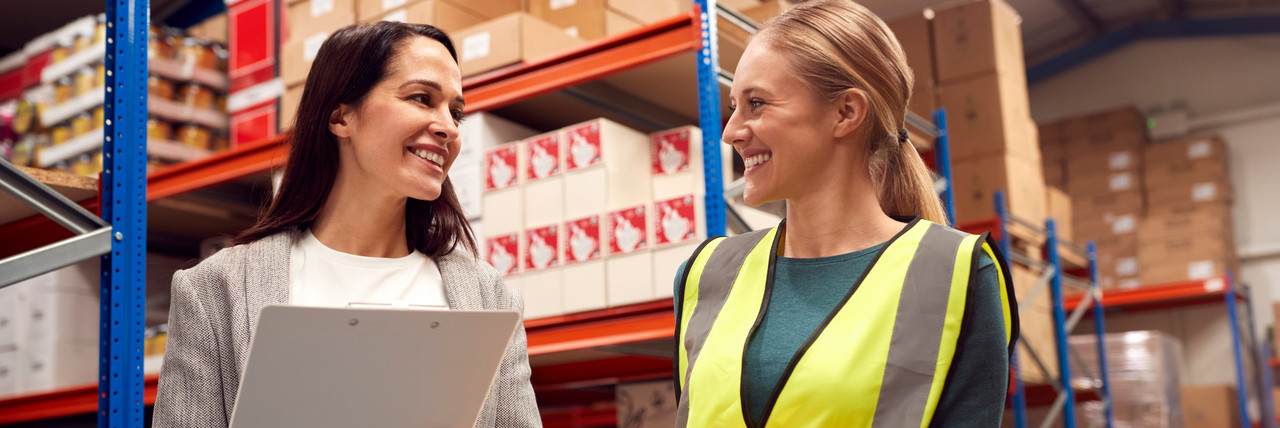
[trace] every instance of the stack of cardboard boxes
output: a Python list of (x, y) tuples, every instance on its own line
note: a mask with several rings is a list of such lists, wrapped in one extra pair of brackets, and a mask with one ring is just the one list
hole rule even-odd
[(1141, 283), (1138, 255), (1137, 229), (1144, 212), (1142, 185), (1145, 135), (1141, 114), (1134, 108), (1127, 107), (1068, 119), (1040, 127), (1041, 147), (1050, 155), (1045, 157), (1046, 181), (1064, 185), (1073, 204), (1073, 232), (1078, 242), (1096, 241), (1100, 285), (1104, 287), (1134, 287)]
[(1237, 264), (1230, 205), (1232, 198), (1225, 144), (1216, 136), (1194, 136), (1176, 140), (1151, 144), (1145, 148), (1146, 169), (1144, 174), (1147, 206), (1147, 217), (1137, 228), (1138, 253), (1142, 283), (1157, 284), (1222, 275)]
[(91, 260), (67, 267), (0, 289), (0, 397), (36, 393), (93, 383), (97, 376), (98, 367), (99, 263), (97, 259)]

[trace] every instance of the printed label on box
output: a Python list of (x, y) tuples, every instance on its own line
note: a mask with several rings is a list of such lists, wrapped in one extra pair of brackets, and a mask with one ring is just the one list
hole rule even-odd
[(487, 258), (487, 262), (503, 275), (510, 275), (517, 272), (518, 264), (518, 254), (519, 234), (511, 234), (509, 235), (488, 238), (485, 243), (485, 247), (488, 249)]
[(1113, 234), (1125, 234), (1133, 232), (1136, 228), (1136, 219), (1134, 215), (1130, 214), (1116, 217), (1112, 224)]
[(527, 240), (527, 253), (524, 268), (534, 270), (546, 268), (557, 264), (558, 260), (558, 249), (559, 245), (558, 236), (558, 227), (554, 225), (526, 231), (525, 235)]
[(324, 42), (328, 38), (328, 33), (319, 33), (306, 38), (304, 42), (304, 61), (309, 62), (313, 61)]
[(565, 223), (565, 229), (567, 234), (565, 258), (566, 263), (578, 262), (601, 258), (600, 231), (600, 216), (593, 216)]
[(686, 171), (690, 168), (690, 133), (686, 130), (678, 130), (671, 132), (656, 134), (651, 137), (651, 147), (652, 173), (657, 174), (671, 174)]
[(383, 21), (398, 22), (407, 22), (407, 9), (401, 9), (396, 11), (391, 12), (384, 16)]
[(512, 144), (506, 146), (488, 151), (484, 156), (486, 178), (485, 183), (485, 189), (490, 190), (503, 189), (511, 186), (515, 184), (517, 180), (517, 158), (518, 154), (516, 145)]
[(554, 175), (560, 171), (560, 156), (559, 139), (557, 135), (551, 134), (530, 139), (527, 144), (528, 166), (525, 177), (529, 179), (541, 179)]
[(1127, 172), (1123, 173), (1112, 174), (1110, 178), (1110, 191), (1122, 191), (1131, 189), (1133, 186), (1133, 181), (1132, 174)]
[(552, 11), (561, 9), (572, 6), (576, 4), (576, 0), (550, 0), (549, 5)]
[(1226, 288), (1225, 281), (1221, 278), (1213, 278), (1208, 280), (1204, 284), (1204, 288), (1206, 292), (1215, 292), (1220, 291)]
[(311, 17), (315, 18), (333, 11), (334, 9), (334, 0), (311, 0), (310, 7)]
[(655, 219), (656, 245), (682, 242), (696, 237), (695, 199), (693, 195), (685, 196), (655, 203)]
[(1118, 288), (1127, 290), (1137, 288), (1141, 285), (1141, 280), (1137, 278), (1129, 278), (1118, 281), (1117, 286)]
[(1217, 192), (1217, 188), (1216, 183), (1209, 182), (1207, 183), (1200, 183), (1193, 186), (1192, 191), (1192, 200), (1196, 202), (1210, 201), (1216, 198)]
[(487, 57), (490, 53), (491, 35), (488, 31), (471, 35), (463, 39), (462, 54), (462, 61), (471, 61)]
[(1132, 155), (1128, 152), (1119, 152), (1110, 154), (1109, 163), (1110, 170), (1122, 170), (1129, 169), (1132, 164)]
[(1188, 147), (1188, 159), (1193, 160), (1210, 157), (1212, 148), (1211, 141), (1203, 140), (1191, 143)]
[(629, 253), (646, 247), (647, 230), (646, 211), (644, 206), (638, 206), (609, 213), (608, 233), (610, 253), (614, 254), (623, 253)]
[(565, 34), (576, 38), (579, 37), (579, 31), (578, 27), (574, 26), (573, 27), (569, 27), (564, 29)]
[(566, 157), (567, 170), (581, 169), (602, 162), (599, 122), (594, 122), (566, 131), (568, 141), (568, 153)]
[(387, 10), (402, 6), (408, 1), (406, 0), (382, 0), (382, 9)]
[(1213, 261), (1207, 260), (1202, 260), (1188, 263), (1188, 272), (1187, 270), (1188, 279), (1195, 280), (1208, 278), (1214, 275), (1214, 265)]
[(1116, 272), (1117, 276), (1132, 276), (1138, 274), (1138, 262), (1136, 258), (1130, 257), (1121, 258), (1116, 261)]

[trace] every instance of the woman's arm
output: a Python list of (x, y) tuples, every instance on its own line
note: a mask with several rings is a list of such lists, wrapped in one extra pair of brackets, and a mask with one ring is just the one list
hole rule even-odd
[[(542, 427), (541, 420), (530, 381), (531, 371), (529, 364), (526, 333), (522, 322), (520, 323), (506, 350), (493, 391), (497, 392), (497, 397), (490, 397), (495, 405), (495, 426), (503, 428), (512, 427)], [(523, 321), (523, 301), (518, 291), (507, 289), (510, 301), (510, 308), (522, 314)], [(497, 287), (506, 288), (499, 278)]]
[(983, 253), (980, 257), (978, 273), (971, 284), (967, 311), (963, 321), (955, 355), (936, 411), (931, 422), (931, 427), (999, 427), (1002, 421), (1005, 400), (1009, 382), (1009, 365), (1008, 348), (1005, 342), (1005, 332), (998, 274), (993, 261)]
[(201, 297), (205, 295), (187, 278), (186, 271), (178, 271), (173, 278), (166, 351), (158, 386), (158, 392), (154, 408), (153, 426), (158, 428), (171, 427), (226, 427), (228, 414), (221, 381), (218, 341)]

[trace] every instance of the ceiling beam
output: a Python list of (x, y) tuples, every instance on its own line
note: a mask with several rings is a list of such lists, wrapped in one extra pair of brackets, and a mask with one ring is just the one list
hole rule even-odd
[(1091, 36), (1101, 34), (1105, 29), (1102, 22), (1082, 0), (1056, 0), (1058, 4), (1067, 10), (1068, 14), (1081, 24)]

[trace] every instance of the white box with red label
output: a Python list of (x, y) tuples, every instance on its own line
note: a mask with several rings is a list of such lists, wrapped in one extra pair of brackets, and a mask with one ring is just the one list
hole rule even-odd
[(694, 250), (706, 239), (705, 224), (706, 225), (704, 200), (702, 196), (692, 194), (665, 200), (654, 201), (653, 213), (654, 242), (653, 259), (653, 285), (656, 298), (668, 298), (672, 296), (675, 277), (680, 264), (689, 258)]
[[(652, 178), (652, 199), (657, 200), (664, 200), (691, 193), (699, 195), (705, 193), (702, 145), (702, 135), (699, 127), (685, 126), (650, 134), (650, 146), (649, 155)], [(722, 147), (722, 153), (729, 155), (729, 151)]]
[(596, 119), (565, 128), (563, 132), (564, 137), (563, 158), (565, 169), (565, 215), (574, 218), (644, 203), (650, 200), (649, 167), (644, 162), (648, 139), (646, 135), (606, 119)]
[(522, 172), (524, 183), (524, 213), (525, 225), (557, 224), (565, 220), (564, 211), (564, 198), (565, 194), (562, 155), (562, 134), (557, 131), (536, 136), (525, 140), (523, 149), (526, 162)]
[(647, 204), (610, 212), (606, 216), (606, 228), (605, 232), (608, 251), (606, 262), (607, 288), (606, 295), (609, 306), (617, 306), (654, 300), (652, 277), (652, 257), (651, 246), (654, 239), (650, 219), (649, 207)]
[(563, 292), (564, 271), (560, 266), (522, 274), (525, 308), (525, 319), (534, 319), (561, 315), (565, 313), (562, 300)]
[(482, 155), (490, 150), (512, 142), (517, 142), (536, 134), (536, 131), (487, 112), (475, 112), (467, 115), (465, 119), (458, 127), (461, 142), (459, 152), (454, 164), (455, 168), (460, 166), (469, 165), (480, 169), (484, 163)]
[(566, 222), (563, 228), (562, 248), (565, 276), (563, 292), (563, 308), (566, 313), (571, 313), (607, 308), (605, 263), (604, 258), (605, 253), (602, 239), (605, 226), (601, 215), (591, 215)]
[(523, 261), (524, 251), (520, 233), (513, 233), (486, 237), (482, 246), (485, 250), (482, 254), (485, 261), (495, 268), (501, 276), (510, 276), (520, 272), (521, 259)]
[(483, 160), (484, 192), (482, 198), (482, 217), (486, 223), (486, 233), (496, 236), (520, 232), (524, 226), (524, 191), (520, 178), (520, 172), (525, 162), (522, 156), (522, 143), (510, 143), (483, 152)]
[(561, 265), (560, 254), (560, 242), (559, 225), (553, 224), (548, 226), (532, 228), (525, 231), (524, 236), (524, 255), (522, 267), (525, 272), (530, 272), (543, 270)]

